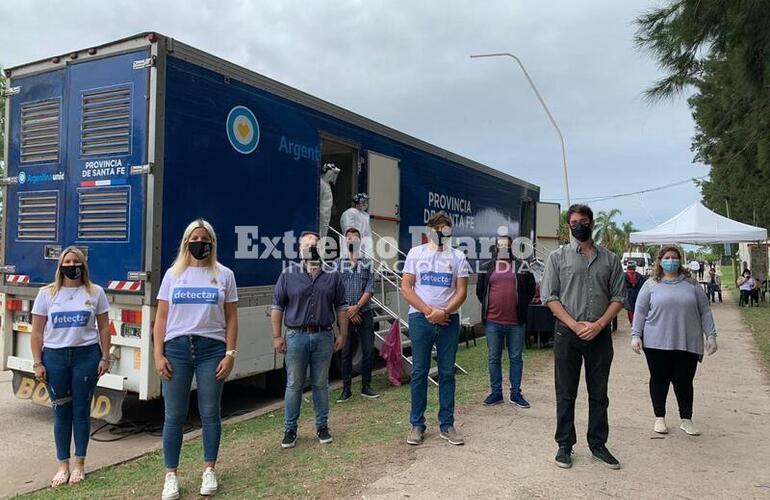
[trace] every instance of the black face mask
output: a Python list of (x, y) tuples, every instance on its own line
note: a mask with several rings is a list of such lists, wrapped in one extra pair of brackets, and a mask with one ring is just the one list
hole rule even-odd
[(301, 248), (301, 255), (302, 259), (308, 261), (313, 262), (317, 262), (321, 260), (321, 257), (319, 253), (317, 245), (313, 245), (306, 248)]
[(200, 241), (188, 242), (188, 249), (191, 255), (197, 260), (202, 260), (208, 257), (211, 253), (213, 246), (212, 242)]
[(440, 247), (446, 246), (449, 242), (452, 236), (452, 232), (451, 228), (446, 228), (438, 231), (434, 229), (430, 229), (430, 238)]
[(61, 271), (65, 277), (71, 280), (77, 280), (81, 278), (82, 274), (82, 265), (69, 265), (65, 266), (61, 266)]
[(572, 235), (577, 240), (581, 242), (587, 241), (591, 238), (592, 232), (591, 224), (583, 224), (579, 223), (573, 226), (570, 226), (570, 231)]

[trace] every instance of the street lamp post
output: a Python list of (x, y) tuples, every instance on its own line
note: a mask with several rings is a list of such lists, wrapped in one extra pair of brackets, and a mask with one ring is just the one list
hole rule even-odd
[(564, 139), (561, 131), (559, 127), (541, 95), (522, 62), (518, 57), (510, 53), (491, 53), (489, 54), (478, 54), (469, 56), (472, 58), (497, 57), (511, 57), (516, 61), (523, 72), (526, 78), (556, 131), (560, 140), (563, 164), (564, 187), (566, 196), (567, 206), (571, 205), (570, 197), (566, 151)]

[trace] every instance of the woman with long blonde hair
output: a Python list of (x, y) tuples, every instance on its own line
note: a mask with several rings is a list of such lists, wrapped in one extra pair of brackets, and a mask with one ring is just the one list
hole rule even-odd
[(161, 379), (165, 411), (163, 431), (163, 448), (166, 471), (162, 500), (174, 500), (179, 498), (179, 489), (176, 475), (182, 443), (183, 426), (187, 416), (192, 380), (195, 375), (197, 389), (198, 408), (202, 425), (204, 464), (200, 491), (201, 495), (214, 495), (219, 487), (215, 471), (221, 435), (221, 421), (220, 406), (223, 384), (233, 369), (237, 353), (236, 348), (238, 328), (237, 315), (237, 288), (233, 271), (217, 262), (217, 238), (213, 227), (203, 218), (189, 224), (183, 234), (176, 260), (166, 273), (159, 288), (157, 309), (153, 334), (155, 367)]
[[(59, 468), (51, 483), (52, 488), (68, 483), (77, 484), (85, 478), (85, 461), (90, 432), (90, 409), (92, 396), (99, 378), (110, 370), (109, 352), (110, 342), (108, 313), (110, 308), (104, 289), (90, 281), (89, 271), (84, 253), (76, 247), (68, 247), (60, 254), (53, 282), (39, 290), (32, 309), (32, 326), (31, 345), (36, 379), (46, 384), (54, 414), (54, 437)], [(74, 436), (75, 456), (73, 465), (70, 470), (70, 447)]]

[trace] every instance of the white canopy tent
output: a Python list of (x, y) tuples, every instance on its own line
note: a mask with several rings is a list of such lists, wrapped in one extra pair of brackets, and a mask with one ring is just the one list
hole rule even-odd
[(630, 233), (630, 242), (634, 244), (690, 244), (701, 245), (710, 244), (766, 241), (767, 237), (767, 229), (741, 223), (720, 215), (708, 209), (700, 203), (696, 202), (665, 222), (650, 230)]

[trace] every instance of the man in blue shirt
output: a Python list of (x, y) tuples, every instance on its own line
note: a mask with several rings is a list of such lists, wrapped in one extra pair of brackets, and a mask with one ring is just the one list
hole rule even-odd
[[(315, 421), (318, 439), (323, 444), (331, 443), (333, 439), (329, 432), (327, 423), (329, 410), (328, 393), (328, 373), (333, 352), (339, 351), (346, 344), (348, 323), (345, 290), (338, 272), (322, 262), (318, 249), (319, 235), (313, 232), (305, 232), (299, 238), (302, 263), (292, 263), (284, 269), (275, 286), (271, 318), (274, 349), (285, 354), (284, 360), (287, 373), (287, 380), (285, 396), (285, 433), (281, 446), (285, 448), (293, 448), (296, 443), (298, 422), (306, 373), (309, 366), (315, 412)], [(339, 334), (335, 342), (333, 326), (336, 319), (339, 329)], [(282, 336), (282, 322), (287, 327), (286, 338)]]
[(358, 229), (351, 227), (346, 229), (345, 234), (348, 253), (348, 258), (339, 260), (339, 270), (346, 293), (346, 300), (349, 305), (347, 316), (349, 322), (347, 341), (342, 351), (342, 368), (343, 390), (337, 402), (346, 402), (352, 397), (351, 382), (352, 375), (353, 337), (357, 338), (362, 351), (361, 374), (362, 387), (361, 395), (372, 400), (380, 396), (370, 387), (371, 382), (372, 364), (374, 348), (374, 337), (373, 314), (370, 302), (374, 289), (371, 260), (359, 258), (361, 239), (361, 235)]

